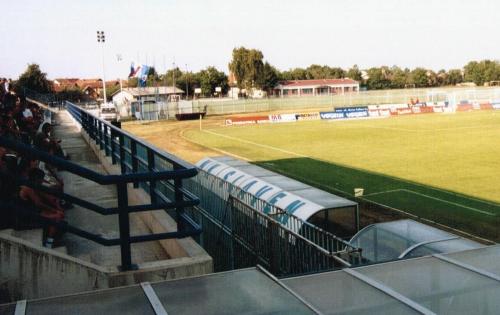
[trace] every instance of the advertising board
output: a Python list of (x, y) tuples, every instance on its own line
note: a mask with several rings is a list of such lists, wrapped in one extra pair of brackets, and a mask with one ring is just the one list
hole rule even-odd
[(268, 123), (269, 121), (269, 116), (265, 116), (263, 115), (261, 116), (255, 116), (235, 117), (230, 117), (232, 118), (225, 119), (225, 125), (240, 125), (253, 124)]
[(275, 114), (273, 115), (269, 115), (268, 120), (274, 123), (290, 122), (295, 121), (297, 120), (296, 115), (297, 114)]
[(300, 121), (307, 120), (318, 120), (320, 119), (320, 115), (319, 112), (316, 112), (312, 113), (300, 113), (296, 114), (296, 120)]

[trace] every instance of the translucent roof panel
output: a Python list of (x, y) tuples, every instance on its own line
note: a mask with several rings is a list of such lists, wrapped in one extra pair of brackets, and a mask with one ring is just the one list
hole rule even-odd
[(491, 246), (485, 247), (479, 249), (460, 252), (453, 253), (445, 255), (446, 256), (467, 264), (500, 276), (500, 245)]
[(129, 287), (112, 289), (60, 297), (30, 301), (27, 303), (26, 314), (48, 315), (59, 314), (149, 314), (153, 315), (155, 314), (141, 287), (136, 285)]
[[(439, 241), (445, 241), (459, 238), (455, 235), (412, 220), (400, 220), (395, 221), (373, 224), (361, 230), (351, 239), (350, 243), (357, 247), (361, 247), (363, 251), (363, 257), (370, 262), (380, 262), (398, 259), (400, 256), (403, 257), (414, 248)], [(467, 240), (465, 243), (455, 242), (444, 244), (432, 248), (428, 248), (429, 251), (436, 250), (432, 253), (440, 253), (465, 249), (482, 247), (481, 244)]]
[(402, 303), (379, 290), (344, 272), (343, 271), (324, 273), (301, 277), (283, 279), (282, 282), (323, 314), (385, 314), (389, 315), (394, 314), (418, 314), (417, 312)]
[(415, 259), (356, 268), (356, 271), (382, 284), (438, 314), (496, 314), (500, 308), (500, 282), (442, 260), (432, 257)]
[(274, 314), (315, 314), (307, 306), (277, 283), (263, 273), (255, 269), (248, 269), (238, 271), (219, 273), (193, 278), (162, 282), (152, 284), (153, 289), (169, 314)]
[(461, 238), (453, 239), (428, 243), (417, 246), (410, 251), (404, 255), (404, 258), (411, 258), (418, 257), (435, 254), (436, 253), (448, 253), (458, 251), (463, 251), (478, 248), (478, 243), (467, 239)]

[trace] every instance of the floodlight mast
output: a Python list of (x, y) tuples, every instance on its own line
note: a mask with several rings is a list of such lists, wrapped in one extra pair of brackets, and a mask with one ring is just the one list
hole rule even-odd
[(102, 60), (102, 74), (103, 94), (103, 100), (105, 104), (107, 101), (106, 95), (105, 74), (104, 54), (104, 50), (105, 36), (104, 31), (97, 31), (97, 42), (101, 44)]

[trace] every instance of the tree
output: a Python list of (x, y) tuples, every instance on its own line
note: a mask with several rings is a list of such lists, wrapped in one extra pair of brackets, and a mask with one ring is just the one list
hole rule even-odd
[(410, 70), (406, 68), (406, 69), (403, 70), (397, 66), (393, 66), (391, 69), (392, 74), (391, 79), (391, 88), (402, 89), (400, 88), (405, 88), (408, 83)]
[(382, 68), (377, 68), (376, 67), (368, 69), (367, 74), (368, 75), (367, 84), (368, 89), (386, 89), (390, 87), (391, 83), (389, 79), (387, 78), (382, 70)]
[(410, 72), (410, 78), (409, 82), (415, 85), (415, 87), (424, 87), (428, 86), (427, 70), (423, 68), (416, 68)]
[(286, 71), (282, 72), (282, 74), (281, 76), (283, 80), (303, 80), (307, 78), (307, 72), (305, 69), (301, 68), (296, 68)]
[(159, 81), (160, 78), (157, 72), (156, 71), (155, 67), (149, 67), (148, 71), (147, 76), (146, 86), (156, 86)]
[(347, 71), (346, 76), (347, 77), (353, 80), (360, 82), (362, 81), (362, 74), (357, 65), (356, 64)]
[(469, 62), (464, 68), (464, 79), (469, 82), (473, 82), (477, 85), (481, 86), (488, 82), (500, 80), (500, 64), (496, 61), (484, 60), (479, 62), (473, 61)]
[(261, 87), (265, 91), (269, 92), (278, 84), (280, 75), (278, 70), (271, 65), (267, 62), (265, 62), (264, 65), (263, 69), (262, 74), (257, 83), (257, 85)]
[(47, 80), (46, 73), (42, 72), (38, 64), (29, 64), (25, 72), (21, 74), (16, 83), (16, 88), (18, 89), (27, 88), (36, 91), (40, 93), (51, 93), (53, 90), (52, 85), (48, 79)]
[(263, 61), (263, 55), (261, 51), (253, 49), (247, 49), (243, 47), (233, 49), (232, 60), (229, 64), (229, 69), (234, 75), (237, 81), (238, 88), (245, 88), (249, 89), (254, 87), (257, 82), (262, 82), (262, 76), (264, 64)]
[(183, 72), (177, 67), (176, 68), (168, 70), (163, 76), (159, 77), (160, 82), (161, 80), (162, 85), (173, 86), (173, 83), (175, 79), (175, 86), (182, 89), (182, 82), (179, 83), (179, 79), (183, 76)]
[(462, 70), (458, 69), (450, 69), (447, 74), (445, 82), (446, 85), (455, 85), (459, 83), (462, 83), (464, 78), (463, 79)]
[(80, 88), (76, 87), (71, 87), (73, 88), (66, 88), (63, 90), (57, 93), (57, 98), (61, 100), (78, 101), (82, 100), (84, 98), (84, 94), (82, 90)]
[(216, 86), (221, 88), (223, 94), (227, 93), (229, 87), (228, 84), (228, 79), (225, 73), (217, 70), (215, 67), (208, 67), (204, 70), (202, 70), (194, 75), (197, 80), (199, 80), (200, 87), (202, 91), (202, 96), (212, 96), (215, 91)]

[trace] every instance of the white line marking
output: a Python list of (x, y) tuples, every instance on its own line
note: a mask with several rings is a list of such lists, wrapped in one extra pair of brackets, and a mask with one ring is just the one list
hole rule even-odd
[(395, 192), (403, 190), (401, 189), (393, 189), (395, 190), (390, 190), (377, 192), (368, 194), (364, 194), (363, 197), (371, 196), (376, 195), (382, 194)]
[(410, 193), (424, 197), (453, 205), (459, 207), (490, 216), (496, 216), (496, 214), (482, 210), (467, 206), (453, 202), (442, 199), (424, 194), (407, 189), (396, 189), (394, 190), (390, 190), (373, 193), (365, 195), (364, 197), (383, 194), (387, 193), (391, 193), (400, 191), (404, 191)]
[(495, 125), (491, 124), (489, 125), (485, 125), (467, 126), (447, 128), (429, 129), (412, 129), (393, 127), (378, 126), (370, 125), (361, 125), (343, 126), (340, 128), (346, 128), (346, 129), (350, 128), (355, 129), (369, 128), (374, 129), (391, 130), (409, 132), (425, 132), (446, 131), (450, 131), (468, 129), (482, 129), (490, 127), (497, 127), (498, 129), (498, 125)]
[(275, 147), (269, 145), (261, 144), (247, 140), (230, 136), (221, 134), (218, 133), (210, 130), (203, 130), (203, 132), (205, 132), (222, 137), (236, 141), (245, 143), (250, 144), (268, 149), (276, 150), (277, 151), (288, 154), (300, 157), (305, 157), (307, 158), (311, 156), (309, 156), (301, 154), (286, 150)]
[[(282, 149), (268, 145), (262, 144), (247, 140), (218, 133), (211, 130), (201, 130), (204, 132), (236, 141), (253, 145), (265, 148), (300, 157), (311, 158), (328, 163), (331, 162), (312, 156), (305, 155)], [(436, 187), (426, 186), (426, 185), (411, 181), (400, 178), (397, 178), (399, 181), (425, 188), (430, 189), (451, 195), (460, 197), (466, 199), (497, 207), (500, 207), (500, 204), (495, 202), (491, 202), (467, 196), (457, 193), (450, 192)], [(346, 167), (367, 173), (390, 178), (395, 179), (394, 177), (370, 171), (352, 167), (345, 165)], [(493, 215), (491, 213), (487, 212), (489, 215)], [(308, 178), (307, 180), (311, 182)], [(234, 156), (234, 154), (230, 154)]]

